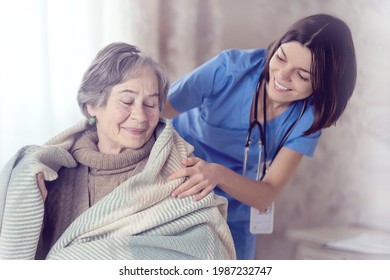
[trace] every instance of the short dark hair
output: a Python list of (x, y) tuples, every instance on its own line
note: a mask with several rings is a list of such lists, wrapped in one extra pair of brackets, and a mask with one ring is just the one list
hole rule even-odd
[(352, 95), (355, 87), (357, 72), (355, 51), (351, 31), (345, 22), (333, 16), (325, 14), (318, 14), (303, 18), (291, 26), (288, 30), (281, 38), (270, 45), (267, 51), (267, 59), (263, 75), (265, 81), (269, 82), (269, 62), (276, 51), (282, 44), (293, 41), (297, 41), (310, 50), (312, 54), (311, 77), (313, 92), (311, 96), (312, 104), (315, 114), (313, 124), (304, 134), (307, 135), (335, 124), (345, 109), (348, 101)]
[(150, 56), (143, 54), (136, 46), (121, 42), (115, 42), (108, 45), (99, 51), (97, 55), (85, 73), (78, 92), (77, 100), (82, 113), (88, 118), (89, 116), (87, 106), (98, 107), (105, 106), (113, 87), (122, 82), (133, 73), (144, 67), (150, 67), (156, 75), (158, 81), (159, 95), (159, 108), (161, 113), (169, 88), (168, 78), (165, 69), (163, 65), (154, 61)]

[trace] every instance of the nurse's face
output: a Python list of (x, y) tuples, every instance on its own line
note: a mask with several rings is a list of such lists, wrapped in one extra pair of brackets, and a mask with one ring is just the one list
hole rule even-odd
[(143, 146), (150, 138), (158, 123), (160, 114), (159, 103), (159, 93), (157, 77), (152, 69), (145, 67), (135, 72), (125, 81), (113, 87), (105, 107), (88, 107), (89, 114), (96, 117), (96, 124), (99, 141), (97, 146), (101, 152), (109, 154), (117, 154), (126, 149), (137, 149)]
[(277, 50), (271, 59), (269, 65), (269, 74), (270, 78), (267, 89), (269, 98), (275, 102), (278, 103), (287, 105), (293, 101), (304, 99), (312, 94), (311, 74), (310, 72), (312, 60), (312, 55), (310, 50), (299, 43), (300, 42), (293, 41), (281, 45)]

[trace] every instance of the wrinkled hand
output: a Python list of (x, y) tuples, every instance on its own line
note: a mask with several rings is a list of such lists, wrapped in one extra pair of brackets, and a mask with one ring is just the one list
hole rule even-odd
[(178, 187), (171, 193), (173, 197), (183, 198), (192, 195), (196, 194), (195, 201), (199, 201), (206, 196), (214, 189), (217, 184), (218, 175), (217, 174), (217, 164), (209, 163), (199, 158), (195, 157), (190, 157), (183, 161), (185, 168), (177, 171), (171, 174), (169, 178), (171, 180), (177, 179), (182, 177), (186, 177), (188, 179)]
[(46, 188), (45, 186), (43, 173), (41, 172), (36, 175), (37, 181), (38, 186), (42, 196), (44, 202), (46, 198), (47, 197), (47, 193), (48, 193)]

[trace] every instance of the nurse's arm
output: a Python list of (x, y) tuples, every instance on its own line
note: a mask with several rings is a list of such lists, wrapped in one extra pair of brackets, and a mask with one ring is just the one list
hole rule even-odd
[(221, 165), (213, 163), (208, 163), (198, 158), (188, 159), (186, 161), (192, 164), (185, 163), (186, 168), (179, 170), (171, 175), (171, 179), (175, 179), (181, 177), (188, 177), (188, 179), (171, 194), (175, 197), (185, 197), (191, 195), (195, 195), (196, 200), (202, 199), (217, 185), (225, 192), (243, 203), (258, 209), (267, 209), (291, 179), (303, 156), (299, 153), (284, 147), (280, 151), (272, 164), (262, 182), (247, 178)]
[(175, 117), (181, 113), (177, 111), (173, 108), (173, 107), (169, 101), (166, 101), (163, 107), (162, 115), (164, 118), (168, 118), (170, 119)]
[(262, 182), (256, 181), (240, 175), (224, 167), (221, 175), (221, 180), (218, 184), (222, 190), (229, 194), (238, 200), (246, 204), (261, 210), (262, 209), (267, 209), (292, 178), (303, 156), (302, 154), (285, 147), (283, 147), (273, 162)]

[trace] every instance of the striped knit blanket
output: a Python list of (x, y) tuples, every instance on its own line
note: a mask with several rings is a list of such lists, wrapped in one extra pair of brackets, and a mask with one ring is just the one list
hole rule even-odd
[[(168, 121), (161, 119), (157, 132), (158, 137), (143, 171), (127, 180), (93, 206), (84, 212), (71, 224), (49, 252), (47, 259), (235, 259), (234, 247), (230, 232), (226, 223), (227, 200), (212, 193), (199, 202), (195, 202), (193, 197), (179, 199), (170, 197), (171, 191), (182, 183), (182, 179), (168, 181), (167, 176), (181, 167), (181, 160), (192, 152), (192, 147), (181, 139)], [(68, 151), (78, 135), (87, 129), (87, 123), (82, 121), (52, 139), (43, 146), (25, 146), (5, 165), (0, 174), (0, 259), (34, 259), (43, 222), (44, 206), (36, 179), (36, 174), (42, 171), (46, 180), (55, 180), (60, 167), (74, 168), (77, 164)]]

